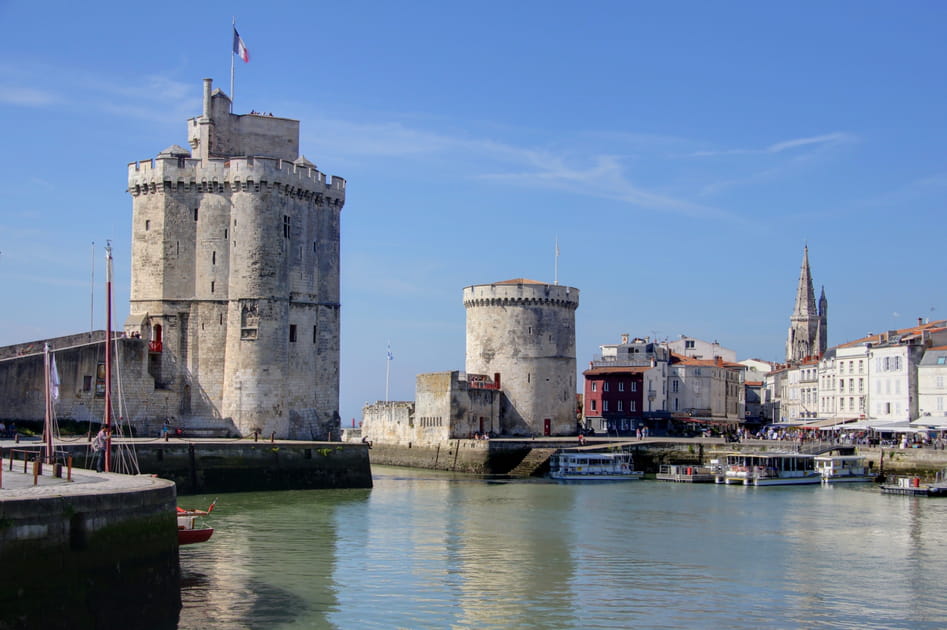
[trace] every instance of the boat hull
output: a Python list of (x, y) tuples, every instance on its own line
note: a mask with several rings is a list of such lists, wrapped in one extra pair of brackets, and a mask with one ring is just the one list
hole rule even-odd
[(729, 485), (776, 486), (779, 485), (816, 485), (822, 483), (822, 479), (820, 475), (796, 477), (770, 477), (766, 478), (748, 477), (718, 476), (715, 482)]
[(626, 474), (577, 474), (573, 473), (569, 474), (550, 474), (551, 479), (562, 482), (612, 482), (633, 481), (642, 479), (644, 473), (639, 471), (633, 471)]
[(876, 478), (871, 475), (845, 475), (841, 476), (834, 476), (824, 477), (822, 481), (826, 484), (828, 484), (858, 482), (873, 482)]
[(203, 528), (199, 529), (178, 529), (178, 539), (179, 545), (185, 545), (205, 542), (210, 539), (214, 532), (214, 528)]

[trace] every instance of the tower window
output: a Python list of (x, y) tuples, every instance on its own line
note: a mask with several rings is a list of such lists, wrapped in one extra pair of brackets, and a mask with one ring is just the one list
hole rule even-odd
[(283, 215), (283, 236), (288, 239), (290, 236), (291, 218), (287, 215)]
[(312, 337), (312, 341), (313, 343), (317, 343), (318, 333), (318, 329), (317, 325), (314, 325), (313, 328)]
[(145, 231), (149, 231), (150, 227), (150, 220), (146, 220), (145, 223)]
[(216, 263), (216, 253), (214, 250), (212, 253), (212, 265), (215, 265)]
[(194, 221), (197, 221), (198, 219), (198, 208), (195, 208), (193, 211)]
[(215, 281), (211, 281), (210, 288), (210, 292), (213, 293), (214, 293), (215, 287)]
[(291, 324), (289, 330), (289, 341), (294, 344), (297, 340), (297, 328), (295, 324)]
[(317, 251), (317, 242), (314, 241), (313, 244), (313, 253), (316, 253)]
[(225, 227), (224, 232), (224, 239), (227, 239), (228, 237), (228, 231)]

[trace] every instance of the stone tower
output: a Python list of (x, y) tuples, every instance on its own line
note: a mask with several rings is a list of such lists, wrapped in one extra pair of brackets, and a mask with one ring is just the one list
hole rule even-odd
[(579, 302), (579, 291), (575, 288), (518, 279), (487, 285), (477, 285), (465, 288), (463, 296), (466, 313), (466, 370), (468, 374), (500, 374), (503, 397), (500, 409), (500, 425), (503, 433), (518, 435), (553, 435), (574, 434), (576, 427), (576, 410), (575, 311)]
[(818, 304), (816, 304), (808, 257), (807, 245), (804, 251), (794, 309), (790, 319), (786, 349), (786, 362), (792, 363), (823, 354), (827, 346), (827, 301), (823, 286)]
[(203, 114), (186, 122), (192, 151), (173, 145), (153, 159), (129, 164), (128, 189), (133, 198), (131, 296), (126, 333), (149, 339), (149, 371), (159, 388), (174, 390), (180, 402), (177, 409), (168, 409), (168, 416), (200, 426), (229, 426), (244, 436), (258, 429), (262, 434), (294, 439), (335, 439), (339, 435), (340, 273), (340, 215), (345, 199), (345, 180), (327, 177), (299, 153), (299, 121), (267, 115), (232, 115), (230, 98), (204, 79)]

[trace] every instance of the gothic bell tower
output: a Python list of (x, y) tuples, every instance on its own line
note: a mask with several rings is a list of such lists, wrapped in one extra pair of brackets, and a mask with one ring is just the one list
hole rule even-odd
[(827, 345), (827, 301), (823, 286), (820, 299), (816, 302), (806, 246), (804, 251), (794, 308), (791, 316), (786, 347), (786, 363), (798, 362), (808, 357), (815, 357), (825, 352)]

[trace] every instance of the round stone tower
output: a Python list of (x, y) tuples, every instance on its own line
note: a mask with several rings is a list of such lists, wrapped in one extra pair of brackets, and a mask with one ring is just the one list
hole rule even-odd
[(524, 279), (517, 279), (485, 285), (474, 285), (464, 289), (464, 303), (466, 310), (466, 370), (468, 374), (500, 375), (500, 388), (504, 394), (500, 412), (500, 425), (503, 433), (517, 435), (561, 435), (574, 433), (576, 429), (576, 389), (575, 314), (579, 301), (579, 292), (576, 288), (542, 283)]

